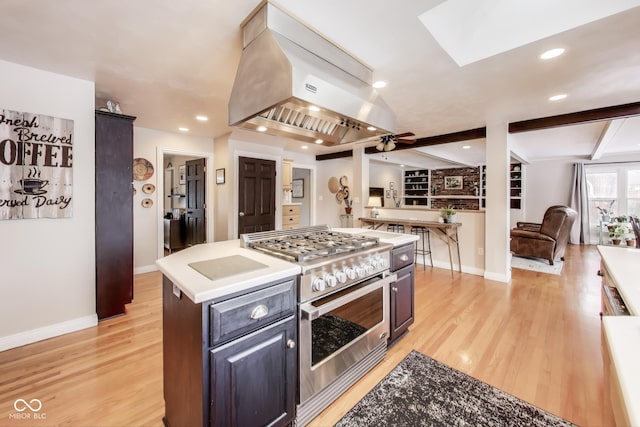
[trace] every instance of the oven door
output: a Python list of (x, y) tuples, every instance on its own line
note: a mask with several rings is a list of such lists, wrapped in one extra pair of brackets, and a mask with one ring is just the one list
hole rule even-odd
[(389, 284), (396, 281), (396, 274), (385, 276), (378, 276), (350, 286), (335, 293), (307, 303), (302, 303), (299, 308), (300, 390), (300, 404), (304, 402), (318, 392), (367, 355), (382, 342), (386, 342), (389, 331)]

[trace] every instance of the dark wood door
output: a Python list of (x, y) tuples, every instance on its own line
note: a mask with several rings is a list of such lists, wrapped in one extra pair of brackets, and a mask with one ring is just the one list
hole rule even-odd
[(389, 341), (393, 342), (408, 330), (409, 326), (414, 322), (414, 264), (413, 264), (396, 271), (397, 277), (397, 281), (391, 284), (390, 311), (391, 322), (390, 323), (390, 337)]
[(287, 320), (277, 323), (262, 330), (258, 333), (249, 335), (212, 351), (211, 360), (212, 389), (211, 394), (211, 426), (237, 427), (256, 426), (279, 426), (286, 425), (292, 421), (294, 416), (297, 367), (297, 350), (295, 346), (296, 320), (293, 316)]
[(95, 208), (96, 282), (96, 309), (99, 320), (125, 313), (125, 304), (131, 302), (133, 297), (133, 196), (132, 190), (133, 170), (133, 117), (118, 114), (96, 111), (95, 120)]
[(206, 172), (205, 167), (205, 158), (186, 161), (186, 212), (185, 217), (186, 239), (186, 245), (190, 246), (206, 242), (205, 189), (205, 176)]
[(275, 161), (259, 159), (239, 157), (239, 213), (238, 230), (239, 234), (275, 230), (275, 187), (276, 165)]

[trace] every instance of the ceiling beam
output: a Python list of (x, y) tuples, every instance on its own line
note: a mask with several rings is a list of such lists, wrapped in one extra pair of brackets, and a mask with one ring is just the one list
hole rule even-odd
[(353, 150), (348, 150), (346, 151), (345, 151), (330, 153), (320, 155), (316, 155), (316, 161), (329, 160), (335, 159), (352, 157), (353, 155)]
[(541, 118), (509, 123), (509, 132), (514, 133), (545, 129), (550, 128), (606, 120), (635, 116), (640, 114), (640, 102), (607, 107)]
[[(396, 147), (393, 151), (403, 150), (429, 146), (455, 142), (465, 141), (483, 138), (486, 138), (486, 127), (457, 132), (429, 137), (417, 138), (414, 143), (410, 144), (400, 143), (396, 143)], [(375, 147), (365, 147), (365, 154), (370, 154), (381, 153)]]
[[(415, 140), (415, 143), (409, 144), (398, 142), (394, 151), (410, 149), (434, 145), (478, 139), (486, 137), (486, 127), (482, 127), (463, 131), (428, 137), (419, 138)], [(316, 156), (317, 161), (349, 157), (353, 156), (353, 150), (348, 150), (339, 152), (325, 154)], [(384, 153), (384, 151), (379, 151), (373, 146), (371, 147), (365, 147), (365, 154), (375, 154)]]
[(612, 142), (615, 136), (622, 126), (626, 120), (626, 118), (620, 119), (608, 121), (605, 126), (594, 148), (590, 157), (590, 160), (597, 160), (601, 158), (605, 151), (607, 146)]

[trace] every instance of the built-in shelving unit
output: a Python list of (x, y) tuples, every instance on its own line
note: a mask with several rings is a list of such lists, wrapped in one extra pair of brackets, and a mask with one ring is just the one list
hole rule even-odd
[[(510, 181), (509, 185), (510, 195), (510, 209), (522, 209), (523, 187), (523, 171), (521, 163), (510, 163), (509, 177)], [(481, 166), (480, 183), (480, 195), (481, 199), (480, 203), (481, 209), (486, 209), (486, 165)]]
[(519, 163), (514, 163), (510, 165), (510, 209), (521, 209), (522, 207), (523, 180), (522, 179), (522, 165)]
[(404, 205), (416, 205), (429, 206), (429, 195), (430, 191), (429, 182), (430, 181), (429, 170), (414, 170), (412, 171), (404, 171), (403, 179), (404, 193), (403, 197), (404, 201)]

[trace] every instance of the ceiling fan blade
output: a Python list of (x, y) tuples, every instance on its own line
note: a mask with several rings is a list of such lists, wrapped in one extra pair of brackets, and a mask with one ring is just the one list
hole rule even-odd
[(415, 136), (415, 134), (411, 132), (404, 132), (406, 133), (398, 134), (393, 135), (397, 138), (401, 138), (411, 136)]

